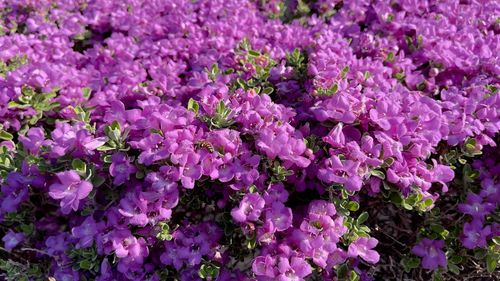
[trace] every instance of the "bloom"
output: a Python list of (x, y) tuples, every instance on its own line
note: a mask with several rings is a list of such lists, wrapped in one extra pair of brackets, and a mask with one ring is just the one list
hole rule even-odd
[(418, 256), (423, 258), (422, 261), (422, 267), (426, 269), (435, 269), (439, 266), (446, 268), (447, 264), (446, 254), (441, 250), (444, 246), (444, 240), (432, 240), (425, 238), (418, 244), (412, 248), (412, 253)]
[(288, 281), (293, 280), (295, 281), (304, 280), (303, 278), (307, 276), (312, 273), (312, 269), (310, 265), (306, 262), (304, 258), (298, 257), (291, 257), (290, 259), (285, 257), (279, 257), (278, 259), (277, 266), (279, 274), (277, 277), (277, 280), (282, 281)]
[(275, 229), (278, 231), (283, 231), (291, 227), (292, 223), (293, 216), (292, 211), (291, 209), (286, 207), (283, 203), (279, 202), (274, 202), (271, 206), (266, 212), (266, 219), (271, 220)]
[(2, 240), (4, 243), (4, 248), (8, 251), (10, 251), (25, 239), (25, 235), (22, 233), (18, 233), (14, 232), (11, 230), (9, 230), (4, 236), (2, 239)]
[(264, 200), (259, 194), (252, 193), (245, 195), (245, 196), (240, 203), (238, 208), (234, 208), (231, 212), (231, 214), (234, 220), (241, 223), (248, 221), (255, 221), (259, 218), (266, 202)]
[(114, 177), (113, 184), (116, 185), (120, 185), (124, 183), (129, 179), (131, 174), (136, 172), (136, 167), (130, 164), (128, 158), (123, 153), (117, 153), (112, 156), (111, 160), (112, 162), (109, 168), (110, 175)]
[(75, 211), (78, 210), (80, 200), (86, 198), (92, 190), (92, 185), (90, 182), (81, 180), (81, 179), (77, 172), (73, 170), (62, 172), (56, 174), (57, 177), (60, 183), (52, 184), (49, 188), (49, 194), (52, 198), (57, 199), (62, 199), (60, 203), (61, 209), (63, 213), (68, 214), (71, 210), (71, 209)]
[(375, 250), (371, 250), (378, 244), (378, 241), (374, 238), (360, 237), (349, 245), (348, 250), (348, 257), (356, 257), (358, 256), (362, 258), (366, 261), (370, 263), (374, 264), (378, 262), (380, 258), (379, 254)]
[(495, 206), (491, 203), (487, 202), (483, 202), (483, 198), (475, 193), (469, 192), (467, 196), (466, 203), (459, 203), (458, 208), (462, 213), (471, 215), (475, 219), (482, 219), (492, 211), (494, 210)]
[(491, 226), (485, 226), (484, 228), (482, 222), (478, 220), (474, 220), (469, 223), (465, 223), (463, 227), (463, 232), (460, 238), (462, 243), (465, 247), (469, 249), (473, 249), (477, 247), (485, 247), (487, 244), (487, 239), (491, 232)]
[(83, 223), (78, 226), (72, 228), (72, 236), (80, 240), (79, 241), (76, 246), (76, 248), (83, 248), (90, 247), (94, 241), (94, 237), (102, 230), (104, 226), (104, 222), (96, 223), (92, 216), (88, 216), (83, 222)]

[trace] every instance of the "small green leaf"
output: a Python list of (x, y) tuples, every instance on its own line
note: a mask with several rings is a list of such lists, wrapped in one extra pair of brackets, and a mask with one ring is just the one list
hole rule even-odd
[(496, 236), (492, 238), (493, 243), (497, 245), (500, 245), (500, 236)]
[(86, 163), (80, 159), (73, 159), (72, 161), (72, 165), (73, 169), (82, 174), (85, 174), (87, 169)]
[(357, 281), (361, 278), (360, 277), (354, 270), (350, 272), (349, 277), (349, 281)]
[(353, 212), (358, 210), (359, 208), (360, 207), (358, 202), (354, 201), (350, 201), (347, 205), (348, 206), (346, 206), (348, 210), (353, 211)]
[(386, 177), (385, 176), (384, 172), (383, 172), (379, 170), (373, 170), (370, 172), (371, 174), (372, 175), (379, 178), (383, 180), (385, 180)]
[(272, 92), (273, 94), (274, 88), (272, 87), (267, 87), (263, 89), (262, 92), (264, 94), (270, 95)]
[(364, 73), (364, 77), (365, 81), (369, 79), (371, 75), (372, 74), (368, 71), (365, 71)]
[(116, 149), (114, 148), (116, 147), (112, 147), (107, 145), (104, 145), (97, 148), (98, 151), (108, 151)]
[(329, 88), (329, 91), (328, 89), (329, 94), (333, 94), (337, 93), (338, 89), (338, 85), (339, 84), (335, 83)]
[(394, 54), (395, 53), (391, 52), (387, 55), (387, 57), (386, 61), (389, 62), (393, 62), (394, 60)]
[(13, 135), (5, 131), (1, 130), (0, 131), (0, 139), (5, 140), (11, 140), (13, 139)]
[(349, 66), (345, 66), (342, 70), (341, 74), (341, 78), (344, 79), (345, 79), (345, 78), (349, 71)]
[(388, 157), (388, 158), (384, 160), (383, 166), (386, 167), (390, 167), (394, 162), (395, 161), (393, 157)]
[(92, 184), (94, 187), (98, 187), (102, 185), (105, 181), (105, 178), (100, 176), (95, 176), (92, 180)]
[(367, 212), (362, 212), (359, 216), (356, 221), (358, 225), (361, 225), (362, 224), (368, 219), (369, 215)]
[(429, 198), (425, 200), (422, 205), (423, 205), (424, 208), (430, 207), (434, 202), (433, 199)]
[(86, 99), (89, 99), (91, 94), (91, 89), (89, 87), (86, 87), (82, 88), (83, 97)]
[(402, 264), (405, 271), (405, 272), (409, 272), (413, 269), (417, 268), (419, 266), (420, 262), (420, 261), (418, 258), (410, 257), (405, 256), (401, 261), (401, 265)]
[(91, 262), (87, 260), (84, 260), (79, 263), (79, 266), (81, 269), (88, 270), (92, 268), (92, 264)]
[(347, 276), (348, 270), (348, 266), (345, 264), (341, 264), (343, 265), (338, 266), (336, 270), (337, 278), (345, 278)]
[(435, 281), (444, 281), (442, 274), (438, 271), (434, 271), (432, 275), (432, 280)]
[(498, 258), (494, 255), (490, 253), (486, 257), (486, 261), (487, 271), (490, 273), (494, 272), (496, 270), (498, 262)]
[(249, 50), (248, 53), (249, 55), (255, 57), (259, 57), (261, 54), (257, 51), (253, 50)]
[(141, 170), (137, 171), (135, 174), (135, 176), (137, 179), (141, 179), (145, 177), (145, 173)]
[(461, 274), (460, 273), (460, 269), (457, 265), (453, 264), (448, 264), (448, 271), (449, 271), (457, 275)]
[(199, 106), (198, 102), (191, 98), (190, 98), (188, 102), (188, 107), (186, 108), (190, 111), (195, 112), (193, 113), (198, 114), (199, 110)]

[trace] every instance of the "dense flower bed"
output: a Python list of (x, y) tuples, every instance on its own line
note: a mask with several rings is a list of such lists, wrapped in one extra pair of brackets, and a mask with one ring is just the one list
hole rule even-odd
[(0, 215), (3, 246), (0, 252), (0, 276), (6, 280), (336, 280), (450, 280), (499, 277), (496, 267), (500, 256), (500, 157), (497, 147), (500, 128), (499, 62), (500, 42), (499, 1), (418, 0), (343, 1), (145, 0), (6, 0), (0, 2)]

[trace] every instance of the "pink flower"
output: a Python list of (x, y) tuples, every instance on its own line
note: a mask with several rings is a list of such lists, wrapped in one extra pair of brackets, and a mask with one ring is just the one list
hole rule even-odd
[(60, 183), (52, 184), (49, 188), (49, 194), (52, 198), (57, 199), (62, 199), (60, 203), (61, 209), (63, 213), (68, 214), (71, 210), (77, 211), (78, 209), (80, 200), (86, 198), (92, 190), (92, 185), (90, 182), (82, 180), (76, 171), (71, 170), (69, 171), (61, 172), (56, 174), (57, 178), (59, 179)]
[(374, 264), (378, 262), (380, 257), (378, 253), (374, 250), (372, 250), (379, 242), (374, 238), (360, 237), (349, 245), (348, 252), (348, 257), (356, 257), (358, 256), (370, 263)]
[(412, 248), (412, 253), (418, 256), (423, 258), (422, 261), (422, 267), (426, 269), (435, 269), (439, 266), (446, 268), (447, 264), (446, 254), (441, 250), (444, 246), (444, 240), (432, 240), (425, 238), (418, 244)]

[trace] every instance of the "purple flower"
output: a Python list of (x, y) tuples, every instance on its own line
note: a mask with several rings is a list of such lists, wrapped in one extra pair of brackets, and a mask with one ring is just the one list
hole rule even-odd
[(412, 248), (412, 253), (418, 256), (423, 258), (422, 261), (422, 267), (426, 269), (435, 269), (439, 266), (446, 268), (447, 266), (447, 261), (446, 256), (442, 249), (444, 246), (444, 240), (432, 240), (425, 238), (418, 244)]
[(474, 220), (469, 223), (465, 223), (463, 227), (463, 232), (460, 238), (465, 248), (472, 249), (479, 247), (484, 248), (487, 244), (487, 239), (491, 233), (491, 226), (485, 226), (484, 228), (482, 222), (479, 220)]
[(339, 148), (345, 145), (345, 137), (342, 131), (343, 127), (343, 123), (338, 123), (330, 132), (327, 136), (323, 137), (323, 141), (327, 142), (328, 143), (334, 148)]
[(122, 153), (116, 153), (111, 158), (112, 162), (109, 168), (110, 175), (114, 177), (113, 184), (116, 185), (120, 185), (126, 182), (130, 178), (130, 174), (135, 173), (137, 170), (135, 166), (130, 164), (127, 156)]
[(92, 216), (88, 216), (79, 226), (73, 227), (71, 232), (73, 237), (74, 237), (80, 240), (76, 245), (76, 248), (86, 248), (91, 246), (93, 242), (96, 235), (101, 232), (104, 227), (104, 223), (102, 222), (96, 223)]
[(1, 199), (1, 210), (5, 212), (15, 212), (19, 206), (22, 202), (28, 199), (28, 186), (31, 182), (29, 178), (18, 172), (13, 172), (8, 175), (4, 183), (1, 187), (2, 194), (7, 195)]
[(335, 155), (325, 161), (326, 168), (319, 169), (318, 174), (318, 178), (323, 181), (327, 183), (337, 183), (344, 184), (345, 188), (350, 191), (360, 191), (362, 184), (362, 180), (358, 174), (358, 170), (360, 163), (355, 161), (349, 160), (340, 160), (338, 156)]
[(259, 194), (255, 193), (251, 193), (246, 195), (242, 200), (237, 208), (232, 209), (231, 215), (236, 222), (243, 223), (249, 221), (254, 221), (258, 220), (265, 205), (265, 201)]
[(303, 258), (299, 257), (291, 257), (291, 259), (284, 257), (279, 257), (278, 260), (278, 266), (277, 264), (279, 274), (276, 280), (283, 281), (302, 281), (307, 276), (312, 273), (312, 268)]
[(82, 180), (76, 171), (71, 170), (69, 171), (61, 172), (56, 174), (57, 178), (61, 182), (53, 184), (49, 187), (49, 194), (52, 198), (57, 199), (62, 199), (60, 203), (61, 209), (64, 214), (68, 214), (71, 210), (77, 211), (78, 209), (80, 200), (86, 198), (92, 190), (92, 185), (90, 182)]
[(322, 200), (313, 200), (309, 205), (309, 215), (312, 219), (316, 219), (311, 217), (324, 216), (334, 216), (336, 213), (335, 205), (332, 203)]
[(104, 236), (104, 240), (108, 246), (106, 246), (106, 253), (113, 251), (120, 260), (118, 267), (119, 272), (127, 272), (129, 267), (133, 267), (142, 265), (144, 258), (149, 255), (149, 250), (143, 237), (137, 238), (131, 234), (131, 232), (127, 229), (116, 229), (109, 233)]
[(120, 200), (119, 210), (118, 210), (120, 214), (129, 219), (129, 223), (133, 225), (144, 226), (148, 223), (149, 220), (147, 215), (148, 209), (148, 202), (142, 198), (138, 197), (135, 193), (129, 193)]
[(481, 191), (479, 195), (489, 202), (495, 204), (500, 204), (500, 183), (495, 183), (494, 179), (488, 178), (486, 178), (481, 181), (481, 187), (482, 187)]
[(252, 272), (258, 276), (263, 276), (267, 277), (272, 278), (276, 277), (277, 273), (277, 269), (275, 268), (276, 264), (276, 259), (269, 255), (265, 255), (267, 256), (259, 256), (255, 258), (252, 264)]
[(47, 143), (49, 142), (45, 141), (45, 134), (43, 128), (34, 127), (29, 129), (26, 135), (27, 136), (19, 136), (19, 141), (21, 141), (25, 149), (34, 154), (37, 154), (39, 151), (41, 146), (49, 144)]
[(47, 248), (47, 253), (51, 255), (61, 255), (67, 250), (68, 246), (70, 243), (70, 236), (67, 232), (63, 232), (57, 235), (47, 237), (45, 244)]
[(374, 264), (378, 262), (380, 257), (376, 251), (371, 249), (375, 248), (378, 243), (378, 241), (374, 238), (360, 237), (349, 245), (348, 250), (348, 257), (356, 257), (358, 256), (370, 263)]
[(274, 202), (271, 206), (266, 212), (266, 219), (271, 221), (273, 224), (274, 228), (278, 231), (283, 231), (291, 227), (292, 223), (293, 216), (292, 214), (292, 210), (284, 205), (283, 203), (279, 202)]
[(458, 208), (462, 213), (470, 215), (475, 219), (479, 219), (481, 220), (492, 211), (493, 211), (495, 207), (492, 203), (484, 202), (482, 197), (474, 193), (469, 192), (467, 196), (466, 203), (462, 203), (458, 205)]
[(446, 183), (452, 181), (454, 177), (454, 173), (452, 169), (448, 166), (437, 164), (437, 160), (433, 159), (434, 167), (431, 171), (432, 175), (432, 181), (434, 182), (438, 182), (442, 184), (443, 192), (449, 191)]
[(2, 240), (4, 243), (4, 247), (7, 251), (11, 251), (14, 248), (25, 239), (25, 237), (24, 233), (16, 233), (11, 230), (9, 230), (4, 236), (2, 239)]

